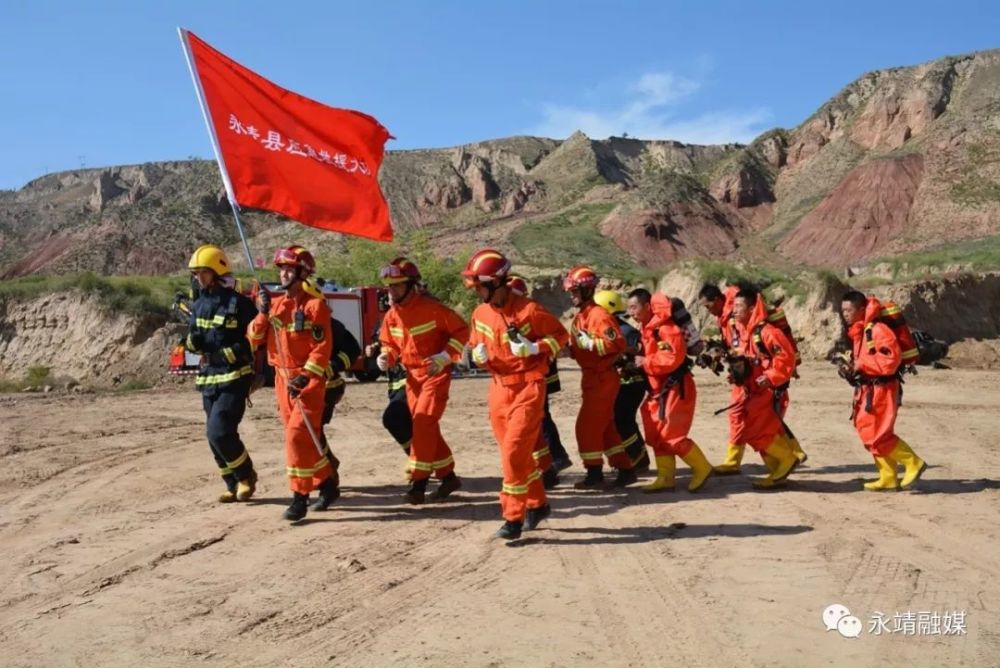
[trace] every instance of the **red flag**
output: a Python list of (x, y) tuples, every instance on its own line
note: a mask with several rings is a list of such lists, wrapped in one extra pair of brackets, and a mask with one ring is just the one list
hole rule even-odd
[(384, 143), (392, 136), (376, 119), (360, 112), (329, 107), (278, 86), (218, 52), (189, 31), (181, 31), (187, 41), (193, 72), (217, 141), (224, 176), (228, 175), (230, 195), (239, 205), (277, 212), (313, 227), (387, 241), (393, 238), (387, 205), (377, 179), (384, 152)]

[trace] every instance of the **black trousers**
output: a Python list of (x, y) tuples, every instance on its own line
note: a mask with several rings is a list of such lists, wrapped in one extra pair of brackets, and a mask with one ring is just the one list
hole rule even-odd
[(238, 433), (238, 428), (246, 409), (246, 403), (252, 379), (248, 376), (239, 379), (223, 387), (203, 391), (203, 407), (206, 414), (206, 434), (215, 460), (227, 488), (234, 492), (238, 480), (248, 479), (253, 469), (253, 463)]
[(636, 418), (637, 412), (647, 392), (648, 386), (646, 381), (621, 384), (615, 403), (614, 410), (615, 425), (625, 447), (626, 453), (634, 464), (640, 459), (645, 452), (645, 443)]
[(544, 416), (542, 426), (542, 436), (549, 448), (552, 456), (554, 460), (564, 460), (570, 458), (562, 442), (558, 428), (551, 415), (549, 397), (547, 392), (544, 404)]
[(389, 394), (389, 401), (383, 412), (382, 419), (384, 427), (401, 446), (408, 455), (412, 437), (412, 418), (407, 401), (405, 386)]

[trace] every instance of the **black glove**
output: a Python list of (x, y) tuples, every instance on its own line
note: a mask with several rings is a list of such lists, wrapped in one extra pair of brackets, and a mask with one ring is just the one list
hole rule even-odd
[(271, 297), (269, 292), (263, 289), (262, 288), (258, 295), (257, 306), (259, 312), (266, 315), (269, 314), (271, 303)]
[(310, 381), (310, 378), (304, 374), (300, 374), (292, 378), (288, 383), (288, 392), (291, 398), (294, 399), (298, 398), (299, 394), (306, 388)]
[(838, 364), (838, 375), (852, 386), (857, 386), (858, 382), (858, 374), (849, 363)]

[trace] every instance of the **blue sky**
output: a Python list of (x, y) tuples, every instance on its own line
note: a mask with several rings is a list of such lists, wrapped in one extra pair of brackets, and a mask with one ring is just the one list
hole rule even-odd
[(283, 86), (334, 106), (358, 109), (374, 115), (398, 138), (388, 148), (440, 147), (517, 134), (535, 134), (563, 138), (579, 127), (593, 137), (621, 134), (702, 143), (749, 140), (769, 127), (794, 127), (846, 84), (868, 70), (919, 63), (946, 55), (1000, 47), (1000, 3), (996, 2), (711, 2), (549, 1), (327, 2), (90, 1), (0, 0), (0, 189), (16, 188), (44, 173), (68, 169), (212, 155), (175, 29), (183, 25), (233, 58)]

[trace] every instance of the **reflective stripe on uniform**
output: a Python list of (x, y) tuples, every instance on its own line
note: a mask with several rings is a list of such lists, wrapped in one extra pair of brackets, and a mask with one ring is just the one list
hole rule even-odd
[(638, 438), (638, 434), (633, 434), (630, 436), (621, 443), (621, 450), (623, 451), (629, 446), (636, 442)]
[(450, 456), (445, 459), (432, 462), (431, 466), (434, 470), (438, 470), (454, 464), (454, 460), (452, 456)]
[(313, 477), (318, 472), (329, 464), (329, 460), (324, 456), (311, 468), (306, 468), (286, 467), (288, 477), (309, 478)]
[(341, 360), (343, 364), (345, 369), (349, 368), (351, 366), (351, 362), (350, 358), (347, 354), (343, 352), (337, 353), (337, 357)]
[(546, 447), (539, 450), (533, 451), (532, 454), (533, 457), (536, 461), (545, 456), (550, 454), (550, 448)]
[[(559, 342), (552, 336), (546, 336), (541, 340), (546, 344), (547, 344), (552, 352), (552, 356), (554, 357), (558, 355), (560, 348)], [(549, 382), (554, 382), (550, 380)]]
[(599, 451), (594, 452), (580, 453), (581, 458), (585, 465), (589, 462), (596, 462), (599, 464), (603, 462), (603, 453)]
[(491, 327), (485, 323), (474, 319), (473, 322), (475, 330), (482, 334), (491, 340), (495, 339), (494, 333)]
[(226, 359), (230, 364), (234, 364), (236, 361), (236, 356), (231, 347), (226, 347), (221, 350)]
[(502, 486), (502, 493), (514, 495), (526, 495), (528, 492), (530, 484), (540, 478), (540, 472), (536, 469), (528, 475), (526, 483), (522, 485), (517, 485), (504, 483)]
[(229, 467), (220, 467), (219, 471), (221, 476), (225, 477), (225, 476), (233, 474), (235, 472)]
[(464, 345), (456, 339), (452, 338), (448, 340), (448, 346), (455, 350), (458, 354), (462, 354), (464, 350)]
[(409, 328), (409, 332), (412, 337), (433, 331), (437, 326), (436, 319), (428, 322)]
[(249, 457), (248, 451), (244, 449), (242, 454), (234, 461), (227, 461), (227, 465), (230, 469), (234, 470), (246, 462)]
[(596, 349), (598, 354), (602, 356), (606, 354), (605, 345), (603, 339), (599, 338), (594, 339)]
[(404, 335), (404, 330), (399, 327), (390, 327), (389, 329), (390, 335), (394, 338), (402, 338)]
[(433, 467), (432, 463), (428, 462), (423, 462), (416, 460), (410, 460), (408, 468), (412, 471), (413, 470), (417, 470), (429, 472), (433, 471)]
[(228, 373), (222, 374), (214, 374), (196, 377), (196, 386), (207, 385), (213, 385), (231, 382), (241, 377), (254, 374), (252, 368), (248, 365)]
[(620, 444), (612, 447), (604, 451), (605, 456), (609, 458), (617, 454), (625, 452), (625, 443)]
[(319, 377), (325, 377), (325, 369), (314, 362), (308, 359), (303, 366), (304, 369), (310, 372)]
[(389, 385), (390, 390), (395, 391), (405, 388), (406, 383), (406, 379), (405, 377), (390, 382)]

